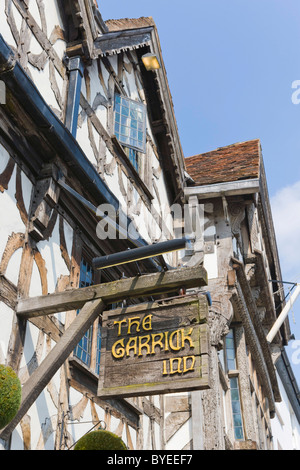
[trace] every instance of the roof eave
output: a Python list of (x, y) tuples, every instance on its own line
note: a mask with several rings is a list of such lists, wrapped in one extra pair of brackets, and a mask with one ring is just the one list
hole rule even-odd
[(214, 198), (224, 196), (232, 196), (258, 193), (260, 190), (260, 182), (258, 178), (253, 179), (216, 183), (205, 185), (197, 185), (189, 186), (184, 188), (184, 192), (185, 198), (195, 195), (202, 199)]
[(131, 50), (145, 46), (150, 44), (151, 40), (151, 34), (154, 28), (150, 26), (145, 28), (131, 29), (116, 31), (107, 32), (97, 38), (94, 42), (94, 57), (102, 56), (111, 55), (119, 53), (125, 50)]

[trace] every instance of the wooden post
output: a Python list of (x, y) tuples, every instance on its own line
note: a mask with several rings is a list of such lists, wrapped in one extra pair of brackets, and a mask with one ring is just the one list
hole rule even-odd
[(63, 335), (59, 341), (50, 352), (41, 364), (33, 373), (24, 385), (22, 389), (22, 401), (18, 412), (11, 422), (1, 431), (0, 438), (6, 440), (34, 402), (58, 370), (69, 356), (77, 344), (91, 325), (98, 315), (102, 313), (105, 305), (102, 299), (95, 299), (86, 303), (80, 312)]

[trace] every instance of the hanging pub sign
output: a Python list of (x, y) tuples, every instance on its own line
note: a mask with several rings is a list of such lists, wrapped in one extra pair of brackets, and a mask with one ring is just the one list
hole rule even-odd
[(202, 295), (190, 295), (176, 299), (159, 301), (103, 312), (102, 323), (101, 363), (98, 389), (98, 396), (102, 398), (139, 396), (205, 389), (209, 388), (209, 348), (207, 314), (208, 310), (206, 297)]

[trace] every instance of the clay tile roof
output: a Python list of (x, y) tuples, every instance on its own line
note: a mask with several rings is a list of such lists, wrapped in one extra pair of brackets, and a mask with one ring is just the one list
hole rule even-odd
[(259, 178), (260, 162), (260, 155), (261, 149), (260, 144), (260, 140), (256, 139), (219, 148), (213, 151), (185, 158), (186, 168), (188, 173), (197, 185), (203, 185), (240, 180), (255, 178)]
[(155, 26), (155, 23), (152, 17), (143, 17), (139, 18), (135, 18), (131, 19), (127, 18), (119, 19), (112, 19), (105, 21), (106, 25), (111, 32), (114, 31), (118, 31), (130, 29), (135, 29), (147, 27), (151, 26)]

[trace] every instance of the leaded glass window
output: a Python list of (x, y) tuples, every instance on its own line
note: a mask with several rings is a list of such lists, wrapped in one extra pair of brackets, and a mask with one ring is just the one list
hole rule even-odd
[(145, 153), (146, 147), (146, 109), (144, 104), (116, 94), (115, 96), (114, 113), (114, 134), (122, 145)]
[(228, 334), (226, 335), (225, 342), (225, 350), (226, 360), (227, 370), (232, 370), (236, 369), (236, 357), (235, 350), (234, 337), (234, 333), (232, 329), (230, 329)]
[(132, 164), (136, 170), (137, 172), (138, 170), (138, 158), (137, 151), (134, 149), (129, 148), (129, 159)]
[(96, 364), (95, 371), (98, 376), (100, 372), (100, 366), (101, 348), (101, 328), (100, 323), (98, 323), (97, 340), (96, 360)]
[[(74, 351), (74, 355), (89, 367), (91, 364), (92, 344), (93, 332), (94, 329), (92, 325), (79, 342), (76, 347)], [(81, 288), (90, 286), (94, 284), (94, 273), (93, 269), (90, 265), (85, 258), (82, 258), (80, 268), (80, 274), (79, 287)], [(97, 336), (96, 365), (96, 373), (99, 374), (100, 360), (101, 336), (101, 331), (100, 326), (98, 323)], [(80, 313), (78, 309), (77, 314)]]
[[(92, 325), (79, 342), (76, 347), (73, 354), (85, 364), (89, 366), (90, 365), (91, 355), (92, 338), (93, 332), (93, 327)], [(93, 270), (87, 261), (83, 258), (81, 261), (80, 270), (80, 274), (79, 287), (81, 288), (91, 286), (93, 283)], [(79, 312), (77, 310), (77, 315)]]
[[(240, 399), (239, 382), (238, 376), (229, 376), (229, 377), (231, 404), (233, 424), (234, 436), (236, 440), (243, 440), (244, 436), (242, 418), (241, 403)], [(231, 372), (232, 375), (238, 372), (232, 372), (237, 370), (236, 351), (235, 343), (234, 330), (231, 328), (225, 338), (225, 356), (227, 372)]]
[(244, 439), (242, 419), (239, 388), (238, 381), (238, 377), (231, 377), (230, 380), (230, 387), (231, 399), (232, 411), (233, 421), (234, 435), (236, 440), (242, 440)]

